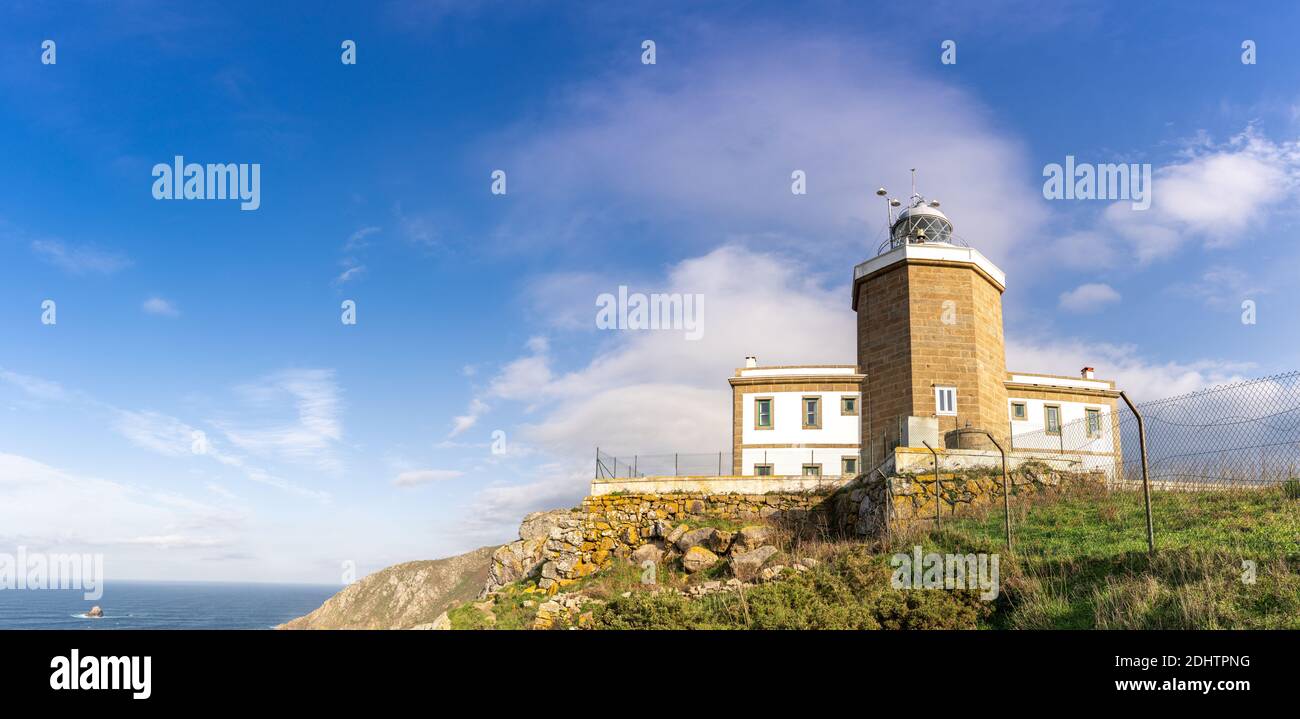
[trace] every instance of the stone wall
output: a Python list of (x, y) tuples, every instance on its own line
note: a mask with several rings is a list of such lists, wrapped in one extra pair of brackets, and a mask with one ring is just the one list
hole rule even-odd
[[(979, 511), (1000, 508), (1003, 504), (1003, 483), (1001, 471), (982, 467), (970, 467), (940, 472), (937, 503), (934, 473), (897, 473), (885, 480), (877, 480), (870, 494), (878, 503), (887, 500), (889, 509), (890, 531), (897, 531), (933, 525), (937, 513), (943, 519), (966, 516)], [(1063, 471), (1042, 462), (1024, 461), (1008, 472), (1007, 484), (1013, 497), (1039, 493), (1078, 483), (1104, 484), (1103, 474)], [(875, 531), (884, 526), (884, 509), (878, 505), (873, 507), (863, 507), (864, 525)]]
[[(674, 552), (672, 539), (681, 536), (680, 525), (716, 518), (740, 525), (751, 523), (773, 525), (794, 536), (824, 538), (878, 538), (890, 533), (933, 523), (935, 515), (934, 474), (894, 473), (890, 477), (864, 476), (832, 491), (754, 494), (690, 492), (674, 493), (620, 493), (586, 497), (579, 508), (529, 514), (521, 525), (519, 540), (496, 550), (483, 596), (521, 579), (537, 578), (539, 588), (552, 593), (644, 548), (657, 558)], [(1001, 474), (984, 466), (941, 473), (939, 510), (944, 518), (963, 516), (989, 505), (1000, 505), (1002, 494)], [(1026, 462), (1011, 472), (1009, 477), (1013, 495), (1038, 492), (1072, 481), (1094, 481), (1094, 476), (1056, 470), (1043, 463)]]
[(677, 525), (690, 522), (692, 518), (712, 518), (738, 523), (761, 522), (776, 524), (798, 534), (829, 536), (852, 528), (857, 519), (857, 507), (839, 499), (841, 492), (813, 492), (752, 494), (689, 492), (668, 494), (624, 493), (586, 497), (578, 509), (529, 514), (521, 525), (520, 540), (499, 548), (493, 558), (493, 564), (484, 595), (513, 582), (537, 575), (540, 588), (553, 592), (610, 564), (615, 558), (628, 558), (636, 549), (650, 543), (661, 545)]

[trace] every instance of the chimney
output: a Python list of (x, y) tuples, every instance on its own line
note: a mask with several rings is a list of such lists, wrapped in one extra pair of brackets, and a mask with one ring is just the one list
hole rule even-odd
[(1081, 377), (1085, 379), (1094, 379), (1094, 367), (1083, 367), (1081, 371)]
[(758, 365), (756, 356), (746, 356), (745, 361), (745, 368), (756, 368)]

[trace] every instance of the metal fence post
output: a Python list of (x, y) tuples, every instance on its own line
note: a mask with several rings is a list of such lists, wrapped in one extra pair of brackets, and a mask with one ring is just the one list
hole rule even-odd
[(1145, 507), (1147, 527), (1147, 535), (1150, 554), (1154, 555), (1155, 551), (1154, 534), (1152, 514), (1145, 433), (1143, 417), (1134, 404), (1122, 390), (1119, 395), (1126, 403), (1137, 419)]
[(931, 451), (934, 461), (935, 482), (936, 508), (936, 529), (941, 528), (940, 486), (939, 467), (937, 452), (927, 442), (923, 440), (924, 446)]
[(1004, 497), (1004, 516), (1007, 547), (1009, 551), (1012, 549), (1012, 535), (1009, 505), (1009, 483), (1008, 478), (1006, 452), (993, 436), (989, 432), (985, 431), (986, 435), (999, 451), (1002, 458), (1002, 481)]

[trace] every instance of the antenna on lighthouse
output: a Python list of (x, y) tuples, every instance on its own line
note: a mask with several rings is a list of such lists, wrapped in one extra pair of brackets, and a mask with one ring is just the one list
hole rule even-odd
[(912, 197), (916, 197), (916, 168), (911, 168), (910, 173), (911, 171)]

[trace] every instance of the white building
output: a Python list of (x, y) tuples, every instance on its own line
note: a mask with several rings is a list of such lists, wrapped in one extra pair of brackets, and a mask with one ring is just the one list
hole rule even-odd
[(756, 358), (750, 356), (729, 380), (733, 390), (733, 474), (737, 476), (853, 476), (861, 471), (860, 443), (861, 389), (863, 376), (851, 365), (758, 366)]

